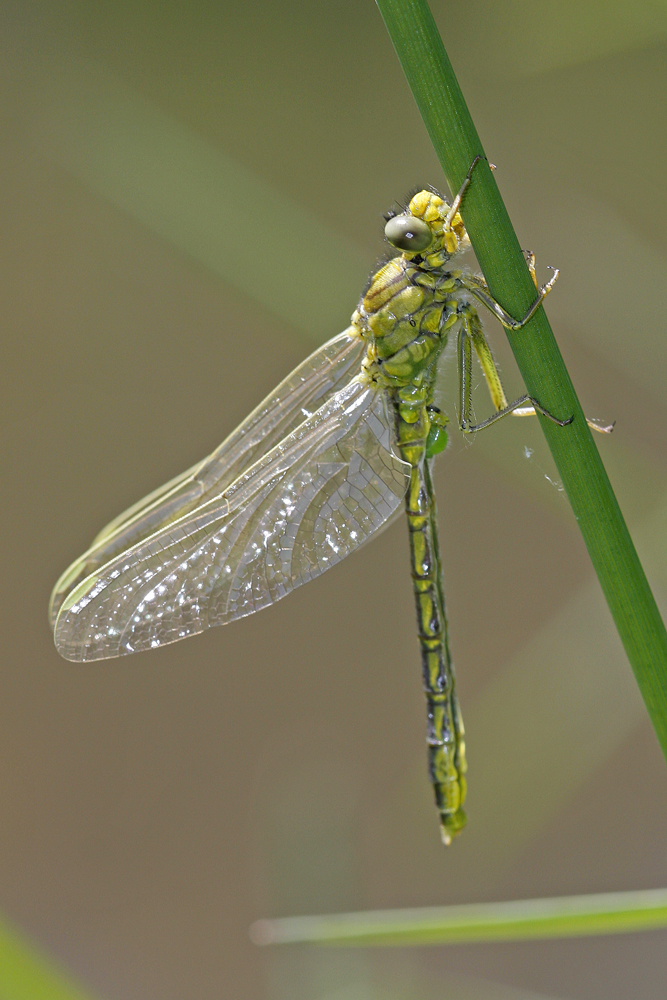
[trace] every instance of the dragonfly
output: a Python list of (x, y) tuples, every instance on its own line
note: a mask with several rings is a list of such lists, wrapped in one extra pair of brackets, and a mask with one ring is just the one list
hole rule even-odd
[[(432, 189), (417, 192), (403, 211), (388, 213), (385, 234), (394, 256), (372, 276), (347, 329), (312, 353), (271, 393), (211, 455), (116, 517), (59, 579), (52, 594), (49, 613), (57, 651), (70, 661), (89, 661), (122, 656), (162, 646), (259, 611), (331, 568), (374, 536), (405, 509), (426, 705), (428, 762), (442, 839), (448, 845), (465, 824), (466, 769), (464, 732), (450, 651), (432, 474), (433, 457), (446, 447), (448, 418), (433, 402), (438, 364), (450, 336), (458, 338), (460, 428), (469, 435), (512, 413), (524, 416), (537, 412), (564, 427), (573, 417), (557, 418), (529, 395), (508, 403), (475, 304), (485, 306), (510, 330), (518, 330), (533, 316), (558, 276), (557, 269), (521, 320), (514, 319), (492, 296), (483, 278), (464, 268), (452, 268), (452, 259), (471, 245), (459, 209), (477, 159), (451, 205)], [(477, 356), (495, 410), (477, 425), (472, 420), (472, 367)]]

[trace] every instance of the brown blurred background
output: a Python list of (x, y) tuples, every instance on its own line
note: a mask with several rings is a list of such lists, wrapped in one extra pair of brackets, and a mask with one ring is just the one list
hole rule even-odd
[[(496, 1000), (664, 998), (667, 973), (667, 934), (661, 932), (574, 941), (411, 950), (259, 950), (248, 939), (248, 925), (258, 917), (642, 888), (667, 884), (667, 779), (663, 761), (536, 423), (509, 420), (465, 443), (457, 433), (436, 472), (451, 630), (470, 750), (469, 830), (447, 851), (441, 847), (425, 769), (424, 718), (404, 524), (400, 521), (358, 555), (264, 613), (154, 653), (81, 668), (58, 659), (45, 621), (53, 582), (104, 524), (129, 504), (204, 456), (315, 346), (344, 327), (382, 247), (382, 212), (418, 183), (445, 184), (372, 0), (324, 2), (7, 2), (2, 6), (2, 232), (4, 601), (0, 745), (0, 909), (100, 1000), (234, 997), (240, 1000)], [(434, 2), (436, 17), (523, 246), (537, 253), (539, 276), (552, 263), (562, 270), (547, 309), (587, 414), (618, 423), (613, 437), (597, 440), (659, 601), (667, 596), (667, 216), (665, 98), (667, 79), (667, 6), (649, 2)], [(502, 331), (488, 325), (510, 392), (522, 392)], [(450, 370), (444, 387), (454, 418), (455, 379)]]

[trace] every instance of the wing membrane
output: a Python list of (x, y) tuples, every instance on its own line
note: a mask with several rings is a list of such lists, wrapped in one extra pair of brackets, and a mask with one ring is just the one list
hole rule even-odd
[(393, 423), (383, 394), (355, 379), (246, 470), (222, 492), (115, 557), (73, 589), (65, 599), (54, 629), (58, 651), (69, 660), (89, 660), (117, 656), (169, 643), (254, 612), (274, 602), (344, 558), (383, 526), (400, 505), (409, 481), (409, 467), (392, 452)]
[(296, 368), (243, 422), (210, 456), (149, 495), (109, 523), (96, 537), (91, 547), (59, 579), (52, 594), (49, 612), (52, 627), (65, 597), (79, 583), (114, 557), (205, 503), (213, 496), (220, 494), (246, 469), (277, 444), (358, 372), (364, 345), (354, 330), (350, 328), (323, 345)]

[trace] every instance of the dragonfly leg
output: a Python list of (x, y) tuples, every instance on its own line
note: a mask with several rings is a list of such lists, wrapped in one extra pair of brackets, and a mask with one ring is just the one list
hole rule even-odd
[(474, 159), (458, 192), (454, 198), (444, 222), (444, 230), (447, 231), (451, 230), (454, 218), (459, 210), (464, 195), (471, 182), (473, 172), (477, 163), (485, 158), (479, 153)]
[[(590, 429), (602, 434), (611, 434), (615, 426), (615, 421), (608, 425), (604, 425), (590, 418), (586, 418), (586, 422)], [(512, 411), (512, 415), (517, 417), (534, 416), (537, 414), (534, 406), (518, 408)]]
[(536, 259), (535, 255), (532, 251), (528, 251), (524, 250), (523, 253), (526, 259), (533, 282), (536, 288), (539, 290), (536, 273), (535, 264)]
[(515, 331), (523, 327), (534, 315), (540, 306), (543, 300), (553, 287), (558, 277), (560, 271), (556, 268), (550, 267), (553, 272), (552, 276), (547, 283), (540, 288), (537, 296), (521, 320), (517, 320), (508, 313), (492, 296), (485, 281), (481, 276), (468, 274), (462, 276), (461, 282), (501, 323), (507, 329)]
[[(561, 421), (543, 407), (536, 399), (528, 394), (523, 395), (510, 404), (507, 402), (498, 371), (476, 310), (469, 308), (463, 311), (458, 343), (459, 357), (459, 422), (461, 430), (466, 433), (473, 433), (488, 426), (511, 413), (519, 411), (518, 415), (525, 416), (538, 411), (560, 426), (565, 426), (572, 422), (573, 416)], [(473, 347), (482, 368), (493, 404), (497, 411), (479, 424), (472, 424), (472, 355)], [(530, 403), (530, 407), (524, 407), (525, 403)]]
[[(557, 280), (560, 271), (556, 268), (549, 267), (554, 273), (547, 283), (540, 288), (537, 284), (535, 269), (535, 256), (531, 251), (524, 252), (533, 281), (538, 291), (538, 295), (521, 320), (517, 320), (491, 295), (484, 277), (476, 275), (465, 275), (462, 281), (463, 285), (470, 290), (474, 296), (488, 308), (505, 327), (513, 331), (520, 329), (532, 318)], [(486, 158), (479, 153), (474, 159), (458, 192), (454, 198), (444, 221), (444, 229), (445, 233), (452, 230), (455, 218), (460, 208), (465, 193), (471, 182), (474, 169), (479, 161)], [(495, 165), (490, 164), (492, 171)]]

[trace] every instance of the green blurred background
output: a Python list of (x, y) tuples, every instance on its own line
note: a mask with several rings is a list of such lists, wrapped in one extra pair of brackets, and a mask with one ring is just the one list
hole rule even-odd
[[(424, 718), (404, 524), (400, 521), (362, 552), (262, 614), (151, 654), (79, 668), (57, 658), (46, 623), (46, 602), (55, 579), (112, 516), (213, 449), (272, 387), (321, 341), (344, 327), (382, 246), (382, 213), (415, 185), (445, 183), (372, 0), (324, 2), (7, 2), (2, 6), (2, 112), (3, 452), (3, 646), (0, 707), (0, 909), (97, 998), (236, 1000), (496, 1000), (664, 998), (667, 973), (666, 932), (560, 942), (395, 950), (258, 950), (246, 930), (259, 917), (642, 888), (667, 884), (667, 784), (665, 766), (536, 423), (508, 420), (467, 442), (456, 433), (436, 475), (451, 630), (470, 751), (469, 830), (447, 851), (441, 846), (425, 768)], [(618, 424), (611, 439), (597, 439), (661, 607), (667, 604), (667, 281), (666, 2), (453, 3), (433, 1), (432, 7), (523, 246), (536, 252), (541, 279), (550, 263), (562, 269), (547, 309), (586, 413)], [(487, 323), (510, 393), (522, 392), (502, 331)], [(454, 418), (455, 375), (448, 372), (444, 389)]]

